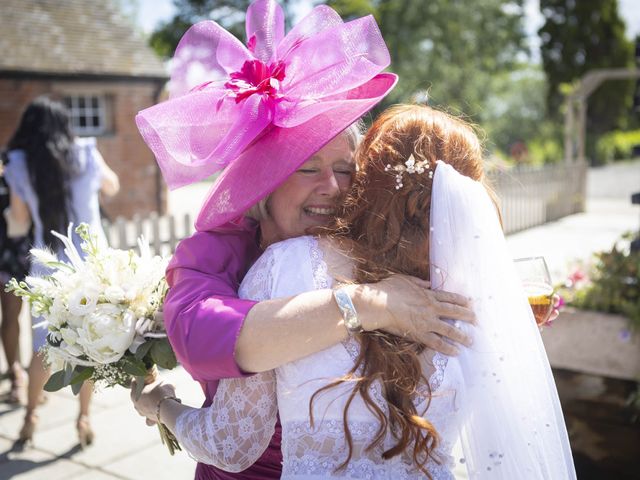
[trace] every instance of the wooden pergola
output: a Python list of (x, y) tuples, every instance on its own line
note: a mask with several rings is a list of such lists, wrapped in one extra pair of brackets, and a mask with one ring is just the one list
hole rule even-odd
[(640, 69), (621, 69), (598, 69), (587, 72), (580, 81), (577, 88), (567, 97), (567, 101), (565, 115), (565, 138), (564, 142), (565, 158), (565, 163), (585, 162), (586, 117), (588, 100), (591, 94), (604, 82), (608, 80), (620, 80), (636, 78), (640, 78)]

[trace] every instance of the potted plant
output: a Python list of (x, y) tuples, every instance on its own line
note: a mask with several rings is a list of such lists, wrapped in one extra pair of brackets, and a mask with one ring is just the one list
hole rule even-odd
[(594, 255), (595, 261), (587, 272), (576, 270), (569, 278), (566, 284), (559, 289), (560, 293), (567, 304), (581, 309), (622, 315), (629, 321), (630, 334), (640, 332), (640, 251), (632, 251), (629, 246), (633, 235), (627, 232), (613, 247), (610, 251), (599, 252)]

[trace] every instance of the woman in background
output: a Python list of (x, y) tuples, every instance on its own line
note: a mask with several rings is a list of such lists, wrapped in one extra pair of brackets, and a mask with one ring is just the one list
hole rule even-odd
[[(18, 234), (26, 232), (33, 223), (34, 243), (35, 248), (49, 248), (64, 258), (61, 246), (50, 231), (66, 232), (69, 223), (87, 223), (98, 237), (106, 241), (100, 220), (99, 209), (99, 192), (113, 196), (119, 189), (118, 177), (106, 164), (97, 149), (93, 138), (73, 138), (68, 110), (60, 103), (41, 96), (31, 102), (22, 115), (19, 126), (9, 141), (5, 177), (11, 189), (10, 208), (6, 216), (8, 222)], [(32, 440), (37, 419), (36, 408), (49, 372), (43, 361), (43, 355), (39, 351), (46, 343), (47, 328), (39, 318), (33, 318), (33, 355), (28, 371), (29, 378), (28, 397), (25, 419), (19, 435), (19, 443)], [(77, 421), (79, 441), (83, 447), (92, 443), (94, 435), (89, 422), (89, 407), (93, 385), (85, 384), (80, 392), (80, 411)], [(33, 266), (29, 274), (40, 275), (46, 273), (41, 267)], [(79, 247), (80, 239), (74, 235), (74, 241)]]
[[(23, 390), (26, 384), (26, 373), (20, 363), (19, 352), (19, 345), (20, 331), (19, 316), (22, 305), (22, 299), (0, 288), (0, 305), (2, 316), (0, 331), (0, 335), (8, 369), (6, 376), (10, 382), (10, 389), (6, 398), (7, 403), (16, 404), (22, 402)], [(12, 277), (20, 281), (25, 279), (30, 267), (29, 250), (32, 243), (32, 233), (12, 239), (14, 233), (9, 231), (4, 215), (0, 215), (0, 283), (3, 287)], [(10, 197), (10, 190), (3, 176), (0, 176), (0, 212), (2, 213), (9, 207)], [(6, 160), (3, 152), (2, 159), (2, 171)]]

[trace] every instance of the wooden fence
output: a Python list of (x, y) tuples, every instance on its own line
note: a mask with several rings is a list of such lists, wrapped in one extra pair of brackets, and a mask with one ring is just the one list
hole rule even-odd
[[(584, 211), (586, 192), (586, 184), (587, 164), (564, 165), (558, 164), (540, 168), (522, 167), (503, 172), (495, 171), (488, 174), (490, 183), (499, 195), (505, 231), (508, 234), (556, 220), (565, 216)], [(180, 218), (172, 216), (159, 216), (154, 213), (145, 218), (135, 217), (131, 220), (119, 218), (112, 223), (104, 222), (104, 229), (111, 246), (126, 249), (137, 247), (137, 238), (142, 234), (148, 239), (153, 252), (166, 255), (172, 254), (179, 240), (194, 233), (193, 223), (189, 213)]]
[(587, 167), (586, 163), (568, 165), (564, 163), (535, 168), (531, 167), (521, 167), (502, 172), (490, 172), (488, 177), (500, 200), (505, 233), (512, 233), (550, 222), (575, 213), (583, 212), (585, 208)]
[(137, 240), (142, 234), (149, 242), (153, 254), (170, 255), (174, 251), (177, 244), (180, 240), (192, 234), (194, 230), (191, 216), (187, 214), (180, 218), (170, 215), (161, 217), (155, 212), (146, 217), (135, 216), (130, 220), (119, 217), (113, 222), (103, 221), (103, 227), (110, 245), (115, 248), (126, 249), (137, 249)]

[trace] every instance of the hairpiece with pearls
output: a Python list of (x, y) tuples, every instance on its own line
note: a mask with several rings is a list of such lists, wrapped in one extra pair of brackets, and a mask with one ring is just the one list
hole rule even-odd
[(405, 161), (404, 165), (398, 165), (392, 166), (388, 163), (385, 167), (385, 171), (395, 171), (396, 184), (395, 189), (397, 190), (403, 187), (402, 179), (403, 173), (413, 174), (414, 173), (422, 174), (427, 170), (429, 171), (428, 175), (431, 180), (433, 177), (433, 171), (431, 168), (428, 160), (422, 160), (417, 163), (412, 153), (409, 158)]

